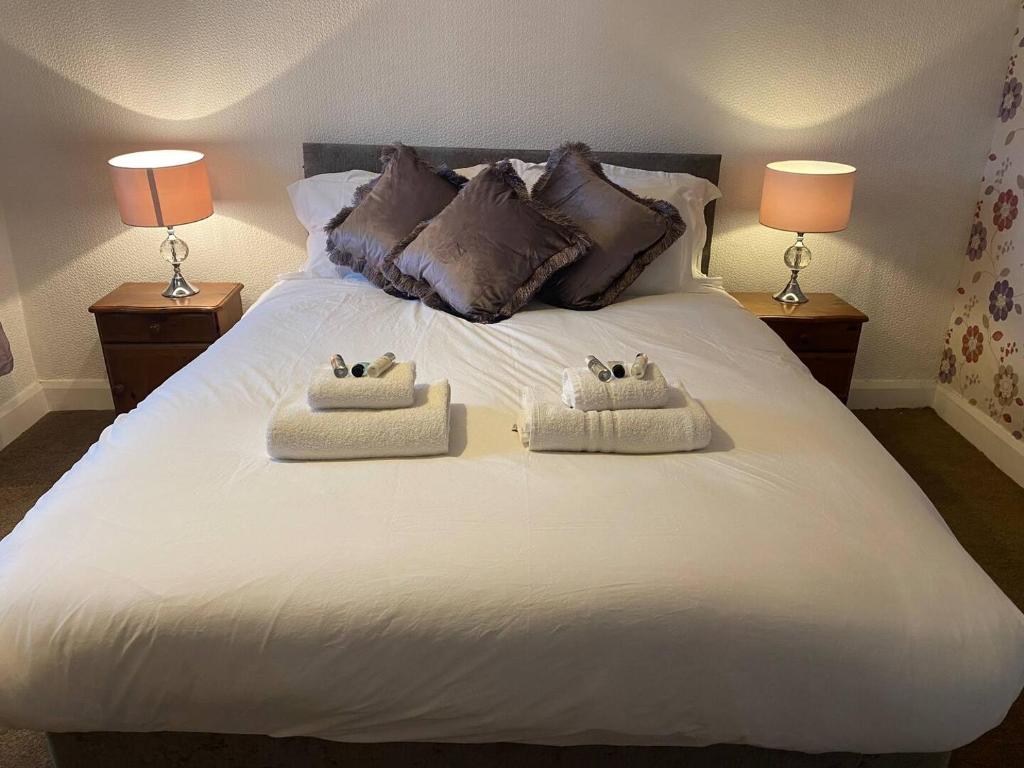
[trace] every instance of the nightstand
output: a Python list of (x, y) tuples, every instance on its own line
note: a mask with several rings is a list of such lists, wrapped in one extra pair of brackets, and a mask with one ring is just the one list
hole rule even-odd
[(198, 295), (182, 299), (163, 298), (164, 283), (125, 283), (91, 306), (89, 310), (95, 316), (116, 412), (120, 414), (130, 410), (173, 374), (199, 355), (238, 321), (242, 315), (241, 292), (243, 285), (238, 283), (200, 283)]
[(777, 302), (767, 293), (731, 293), (749, 311), (761, 319), (778, 334), (808, 368), (815, 378), (845, 403), (848, 398), (862, 326), (868, 319), (865, 314), (831, 293), (808, 294), (809, 301), (805, 304), (793, 305)]

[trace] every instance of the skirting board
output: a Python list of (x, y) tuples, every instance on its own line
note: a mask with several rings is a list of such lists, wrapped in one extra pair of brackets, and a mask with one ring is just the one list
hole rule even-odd
[(847, 405), (852, 409), (882, 409), (931, 407), (936, 386), (934, 380), (895, 380), (873, 379), (855, 379), (852, 383)]
[(113, 404), (107, 379), (78, 379), (74, 380), (43, 380), (32, 383), (0, 406), (0, 448), (5, 447), (50, 411), (77, 410), (113, 410)]
[(45, 392), (50, 411), (81, 410), (113, 410), (113, 403), (107, 379), (49, 379), (40, 381), (40, 385)]
[[(931, 406), (936, 383), (930, 380), (896, 380), (866, 379), (868, 380), (853, 380), (849, 400), (850, 407), (864, 409), (926, 407)], [(114, 408), (106, 379), (78, 379), (74, 380), (42, 380), (41, 385), (46, 392), (50, 410), (105, 410)]]
[[(860, 379), (852, 382), (849, 406), (855, 409), (871, 409), (933, 407), (940, 416), (977, 447), (1005, 473), (1024, 487), (1024, 444), (1014, 439), (986, 416), (971, 406), (956, 393), (929, 380), (898, 380)], [(64, 410), (108, 410), (114, 408), (106, 379), (57, 379), (31, 384), (16, 396), (0, 406), (0, 448), (7, 445), (49, 411)]]
[(936, 390), (932, 406), (939, 416), (976, 447), (1003, 472), (1024, 488), (1024, 441), (1017, 440), (981, 411), (968, 403), (960, 394), (945, 386), (938, 386)]
[(39, 382), (34, 382), (0, 406), (0, 448), (5, 447), (35, 423), (50, 410), (46, 394)]

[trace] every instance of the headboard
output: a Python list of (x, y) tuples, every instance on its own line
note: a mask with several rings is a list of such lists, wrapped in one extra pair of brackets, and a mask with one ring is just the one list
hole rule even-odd
[[(609, 164), (646, 170), (686, 173), (707, 179), (716, 184), (719, 180), (721, 155), (714, 154), (609, 152), (601, 151), (596, 153), (601, 160)], [(381, 145), (331, 143), (303, 143), (304, 177), (357, 169), (376, 171), (380, 168)], [(514, 157), (527, 162), (545, 162), (550, 152), (546, 150), (504, 149), (451, 147), (417, 147), (417, 152), (426, 160), (436, 165), (444, 164), (453, 169)], [(705, 209), (707, 236), (701, 260), (701, 270), (706, 274), (709, 266), (715, 206), (713, 201)]]

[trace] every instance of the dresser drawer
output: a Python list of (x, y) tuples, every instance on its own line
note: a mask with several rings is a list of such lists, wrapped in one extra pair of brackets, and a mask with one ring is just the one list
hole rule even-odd
[(764, 322), (776, 332), (794, 352), (856, 352), (858, 346), (861, 329), (861, 322), (795, 322), (791, 320), (766, 318)]
[(107, 343), (199, 343), (215, 341), (219, 335), (216, 316), (211, 313), (195, 313), (179, 312), (163, 314), (129, 313), (114, 312), (95, 315), (101, 341)]

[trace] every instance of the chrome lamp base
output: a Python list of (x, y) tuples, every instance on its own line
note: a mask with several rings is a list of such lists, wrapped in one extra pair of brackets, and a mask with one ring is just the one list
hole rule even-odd
[(799, 270), (793, 269), (791, 273), (791, 278), (785, 287), (773, 296), (774, 300), (782, 303), (793, 304), (800, 304), (808, 302), (808, 298), (803, 292), (798, 282), (798, 274)]
[(196, 295), (200, 291), (187, 281), (181, 273), (179, 266), (175, 265), (174, 269), (174, 273), (167, 287), (162, 293), (163, 296), (169, 298), (184, 298)]

